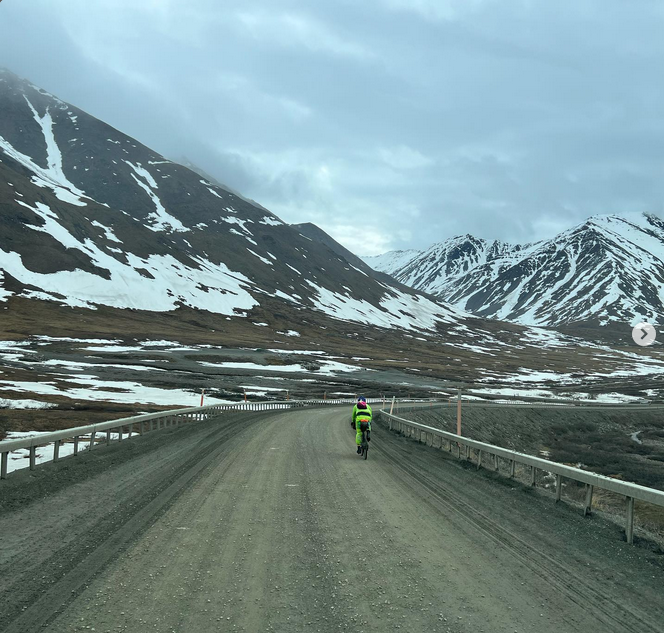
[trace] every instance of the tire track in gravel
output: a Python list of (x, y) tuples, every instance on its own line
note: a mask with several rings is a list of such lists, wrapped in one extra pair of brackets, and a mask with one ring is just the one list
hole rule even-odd
[(512, 530), (505, 527), (480, 510), (478, 505), (469, 503), (439, 477), (431, 477), (431, 470), (424, 469), (423, 464), (398, 451), (393, 442), (386, 442), (378, 445), (378, 450), (397, 468), (420, 484), (429, 493), (424, 501), (446, 513), (456, 513), (477, 530), (489, 538), (498, 546), (508, 551), (519, 561), (552, 585), (555, 590), (565, 592), (569, 600), (581, 608), (592, 612), (599, 622), (603, 622), (603, 630), (617, 630), (636, 633), (661, 633), (664, 629), (661, 616), (653, 618), (640, 613), (618, 595), (604, 595), (601, 588), (594, 585), (575, 572), (572, 567), (554, 559), (543, 551), (529, 544)]
[[(77, 538), (72, 546), (65, 548), (52, 541), (48, 544), (55, 551), (50, 557), (22, 568), (19, 564), (35, 556), (39, 543), (19, 542), (19, 552), (4, 563), (2, 577), (6, 583), (1, 594), (0, 630), (6, 633), (22, 633), (39, 629), (56, 616), (82, 589), (96, 575), (167, 508), (184, 489), (212, 463), (226, 453), (232, 453), (233, 447), (227, 443), (240, 432), (237, 415), (207, 422), (203, 428), (181, 427), (172, 442), (183, 444), (150, 455), (150, 464), (143, 464), (141, 469), (120, 469), (123, 476), (108, 483), (113, 489), (114, 498), (130, 498), (124, 502), (109, 508), (96, 523), (85, 525), (84, 531), (74, 530)], [(253, 425), (267, 414), (243, 414), (242, 420), (245, 428)], [(142, 481), (140, 475), (148, 475), (147, 486), (137, 490)], [(99, 476), (109, 481), (114, 473), (110, 471)], [(32, 513), (39, 512), (39, 503), (27, 509)], [(103, 489), (99, 487), (99, 499), (103, 500)], [(188, 430), (193, 436), (193, 442), (186, 437)], [(131, 442), (139, 442), (144, 438), (134, 438)], [(61, 520), (67, 524), (66, 516)]]

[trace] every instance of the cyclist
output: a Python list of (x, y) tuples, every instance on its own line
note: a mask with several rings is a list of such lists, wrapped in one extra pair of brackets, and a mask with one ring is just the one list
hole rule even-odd
[(364, 396), (360, 396), (353, 410), (351, 426), (356, 430), (356, 435), (357, 453), (361, 454), (361, 448), (363, 432), (366, 432), (367, 441), (370, 441), (371, 422), (372, 416), (372, 411)]

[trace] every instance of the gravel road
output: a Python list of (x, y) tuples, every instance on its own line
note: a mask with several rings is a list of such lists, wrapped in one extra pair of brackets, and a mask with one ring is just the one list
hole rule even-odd
[(91, 455), (53, 465), (47, 477), (7, 480), (6, 494), (13, 499), (0, 513), (0, 629), (9, 633), (96, 631), (162, 632), (295, 631), (520, 632), (664, 632), (664, 557), (620, 541), (617, 527), (596, 517), (585, 518), (566, 505), (557, 505), (530, 489), (469, 467), (440, 451), (397, 436), (376, 424), (367, 462), (355, 455), (347, 409), (332, 408), (278, 412), (233, 414), (191, 427), (158, 432)]

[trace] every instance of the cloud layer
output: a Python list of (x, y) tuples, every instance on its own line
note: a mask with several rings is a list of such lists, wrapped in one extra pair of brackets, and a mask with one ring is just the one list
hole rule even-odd
[(543, 238), (597, 213), (661, 212), (664, 198), (664, 137), (662, 63), (664, 59), (664, 8), (654, 0), (577, 0), (563, 4), (539, 0), (396, 0), (240, 1), (89, 0), (5, 0), (0, 6), (0, 63), (173, 158), (187, 157), (220, 180), (264, 205), (289, 222), (314, 221), (351, 249), (371, 254), (392, 248), (418, 248), (462, 232), (514, 242)]

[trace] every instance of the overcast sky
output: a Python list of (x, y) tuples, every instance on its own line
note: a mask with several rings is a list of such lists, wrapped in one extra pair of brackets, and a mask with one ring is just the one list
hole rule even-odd
[(548, 237), (595, 214), (650, 211), (664, 216), (664, 3), (659, 0), (319, 0), (5, 0), (0, 3), (0, 64), (176, 160), (184, 155), (223, 182), (267, 207), (289, 223), (313, 221), (358, 254), (373, 254), (396, 248), (422, 248), (451, 236), (465, 233), (517, 243)]

